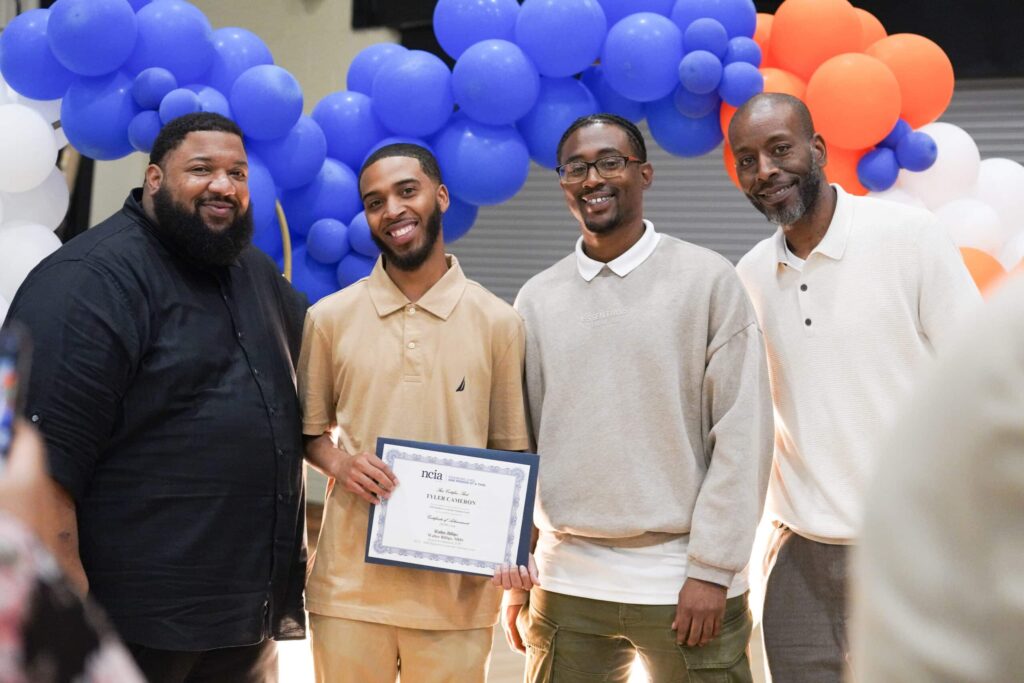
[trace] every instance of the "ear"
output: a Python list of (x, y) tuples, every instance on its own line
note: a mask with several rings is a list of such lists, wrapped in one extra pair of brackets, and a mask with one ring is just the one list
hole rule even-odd
[(825, 167), (827, 163), (827, 146), (825, 141), (819, 133), (815, 133), (811, 140), (811, 150), (814, 157), (820, 167)]
[(643, 190), (648, 189), (652, 184), (654, 176), (654, 168), (650, 162), (644, 162), (639, 165), (641, 180), (641, 186)]
[(440, 184), (437, 189), (436, 194), (436, 200), (442, 214), (446, 212), (450, 205), (450, 197), (448, 189), (445, 184)]
[(162, 183), (163, 177), (163, 170), (156, 164), (149, 164), (146, 169), (144, 178), (145, 182), (144, 193), (151, 196), (155, 194), (159, 189)]

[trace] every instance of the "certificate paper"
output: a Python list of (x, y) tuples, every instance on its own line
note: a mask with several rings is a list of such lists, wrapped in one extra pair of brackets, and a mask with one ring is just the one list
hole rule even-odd
[(377, 444), (377, 454), (394, 472), (400, 483), (387, 501), (371, 507), (365, 562), (490, 576), (500, 564), (526, 565), (529, 551), (538, 462), (537, 455), (380, 438)]

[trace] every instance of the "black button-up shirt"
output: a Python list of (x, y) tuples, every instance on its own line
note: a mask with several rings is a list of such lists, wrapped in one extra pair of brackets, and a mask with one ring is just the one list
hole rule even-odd
[(136, 189), (116, 215), (64, 245), (31, 273), (12, 303), (8, 317), (28, 326), (35, 348), (26, 409), (47, 439), (51, 474), (76, 500), (81, 556), (93, 596), (106, 608), (126, 641), (161, 649), (198, 650), (252, 644), (266, 637), (303, 637), (305, 625), (302, 598), (305, 564), (301, 425), (294, 375), (306, 302), (279, 274), (271, 260), (251, 246), (228, 268), (203, 268), (182, 259), (165, 245), (140, 206)]

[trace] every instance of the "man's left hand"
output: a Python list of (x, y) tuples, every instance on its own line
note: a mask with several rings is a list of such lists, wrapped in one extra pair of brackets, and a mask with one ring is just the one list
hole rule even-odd
[(689, 578), (685, 582), (679, 594), (675, 619), (671, 628), (677, 632), (676, 644), (701, 647), (719, 635), (726, 607), (727, 587), (694, 578)]

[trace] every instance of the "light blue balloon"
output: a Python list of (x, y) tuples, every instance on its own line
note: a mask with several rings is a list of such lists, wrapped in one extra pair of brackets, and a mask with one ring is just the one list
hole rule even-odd
[(646, 106), (647, 118), (652, 135), (659, 145), (671, 154), (687, 157), (701, 156), (714, 149), (723, 140), (718, 111), (713, 112), (701, 118), (693, 118), (685, 116), (678, 111), (675, 105), (674, 97), (672, 96), (650, 103)]
[(236, 79), (228, 98), (236, 121), (247, 136), (259, 140), (268, 140), (283, 136), (294, 126), (302, 112), (303, 102), (302, 90), (297, 80), (286, 69), (273, 65), (258, 65), (248, 69)]
[(336, 160), (327, 158), (313, 181), (301, 187), (281, 192), (280, 199), (292, 232), (304, 238), (308, 233), (313, 223), (322, 218), (334, 218), (351, 226), (352, 218), (362, 209), (356, 176), (348, 167)]
[(679, 112), (686, 116), (693, 118), (701, 118), (713, 112), (719, 111), (721, 99), (715, 91), (704, 94), (694, 94), (679, 85), (674, 94), (674, 102)]
[(744, 36), (738, 36), (730, 39), (723, 63), (725, 65), (736, 62), (745, 62), (754, 65), (755, 67), (760, 66), (762, 58), (762, 54), (760, 46), (752, 39)]
[(505, 40), (492, 39), (479, 42), (465, 50), (455, 65), (452, 76), (452, 88), (455, 101), (467, 116), (477, 121), (493, 125), (511, 124), (526, 114), (536, 103), (540, 88), (540, 79), (535, 66), (517, 45)]
[(358, 169), (372, 146), (389, 134), (373, 113), (371, 99), (363, 93), (351, 91), (340, 91), (328, 95), (321, 100), (313, 110), (312, 117), (320, 126), (326, 138), (328, 154), (353, 169)]
[(48, 36), (54, 55), (69, 70), (84, 76), (100, 76), (118, 69), (126, 62), (136, 45), (138, 26), (136, 15), (131, 6), (123, 0), (61, 0), (52, 5)]
[(670, 14), (671, 18), (681, 30), (685, 30), (693, 21), (703, 18), (715, 19), (723, 25), (730, 37), (742, 36), (752, 37), (756, 27), (756, 16), (757, 12), (753, 0), (677, 0)]
[(756, 66), (746, 62), (735, 62), (724, 66), (721, 80), (718, 91), (723, 100), (732, 106), (739, 107), (749, 99), (763, 90), (764, 86), (764, 78)]
[(162, 127), (162, 122), (158, 113), (153, 110), (147, 110), (139, 113), (130, 122), (128, 128), (128, 137), (131, 144), (138, 152), (149, 153)]
[(235, 27), (227, 27), (215, 30), (213, 36), (214, 55), (209, 70), (203, 80), (223, 94), (229, 94), (236, 79), (244, 72), (253, 66), (274, 64), (271, 52), (259, 36), (243, 28)]
[(597, 59), (607, 32), (607, 25), (603, 10), (597, 0), (525, 0), (520, 9), (515, 28), (515, 41), (534, 63), (541, 75), (551, 77), (566, 77), (580, 73)]
[(262, 228), (272, 225), (277, 237), (272, 239), (268, 245), (258, 245), (274, 257), (273, 245), (280, 249), (281, 242), (280, 231), (276, 213), (277, 191), (271, 174), (265, 163), (247, 146), (246, 150), (248, 159), (248, 183), (253, 221), (258, 234)]
[(722, 62), (713, 54), (707, 51), (698, 50), (685, 55), (678, 64), (678, 79), (686, 89), (695, 94), (705, 94), (715, 91), (721, 82), (723, 70)]
[(177, 88), (166, 95), (161, 102), (159, 109), (160, 118), (165, 125), (174, 119), (189, 114), (199, 112), (201, 107), (198, 96), (192, 91), (186, 88)]
[(62, 97), (76, 75), (63, 66), (54, 55), (48, 41), (47, 32), (52, 10), (44, 9), (35, 9), (24, 12), (12, 19), (0, 33), (0, 72), (7, 83), (19, 94), (33, 99), (50, 100)]
[(353, 251), (366, 257), (376, 259), (380, 254), (380, 249), (373, 240), (370, 227), (364, 211), (360, 211), (352, 220), (349, 227), (348, 236), (350, 246)]
[(372, 91), (372, 84), (377, 72), (385, 62), (394, 56), (404, 54), (408, 52), (407, 48), (393, 43), (379, 43), (368, 46), (358, 53), (349, 66), (346, 79), (347, 90), (370, 95)]
[(861, 184), (870, 191), (881, 192), (891, 188), (896, 182), (900, 169), (895, 153), (891, 148), (879, 147), (867, 153), (857, 163), (857, 175)]
[(370, 258), (354, 252), (349, 252), (339, 263), (336, 270), (336, 277), (338, 285), (344, 288), (364, 278), (369, 276), (376, 264), (376, 259)]
[(604, 75), (604, 68), (600, 65), (596, 65), (587, 69), (581, 76), (581, 80), (597, 100), (601, 111), (618, 115), (631, 121), (638, 122), (644, 118), (644, 109), (643, 104), (624, 96), (609, 85)]
[(319, 172), (327, 157), (327, 141), (318, 124), (311, 117), (301, 116), (289, 132), (282, 137), (267, 141), (251, 140), (247, 143), (247, 147), (257, 154), (265, 163), (278, 187), (284, 189), (292, 189), (312, 182)]
[(336, 274), (336, 266), (321, 264), (310, 256), (305, 245), (301, 245), (292, 249), (292, 286), (306, 294), (311, 305), (335, 292), (339, 289)]
[(629, 16), (619, 22), (609, 31), (601, 58), (605, 80), (622, 95), (638, 102), (648, 102), (672, 94), (678, 82), (677, 70), (683, 57), (682, 36), (677, 26), (664, 16), (652, 13), (637, 13)]
[(598, 0), (604, 10), (609, 30), (616, 23), (631, 14), (642, 12), (651, 12), (668, 17), (676, 0)]
[(489, 205), (504, 202), (516, 194), (525, 182), (529, 171), (529, 151), (521, 135), (511, 126), (491, 126), (475, 122), (461, 114), (456, 114), (449, 123), (433, 140), (443, 179), (451, 192), (467, 202), (477, 205)]
[(720, 59), (724, 59), (729, 46), (729, 37), (725, 28), (721, 23), (714, 19), (705, 17), (694, 21), (683, 31), (683, 47), (686, 52), (698, 50), (705, 50), (711, 52)]
[[(558, 165), (557, 156), (557, 144), (566, 130), (577, 118), (600, 112), (597, 101), (583, 83), (573, 78), (545, 78), (541, 78), (541, 90), (536, 106), (516, 124), (527, 145), (531, 158), (539, 164), (552, 169)], [(473, 200), (463, 193), (458, 193), (465, 198)]]
[(179, 83), (189, 83), (199, 80), (211, 66), (214, 57), (213, 30), (205, 15), (196, 7), (183, 0), (155, 0), (140, 9), (136, 15), (138, 26), (138, 34), (134, 49), (126, 63), (126, 69), (135, 74), (149, 67), (157, 66), (165, 68), (172, 72)]
[(306, 241), (307, 253), (313, 258), (324, 265), (334, 265), (350, 252), (350, 247), (348, 235), (348, 227), (343, 223), (335, 219), (328, 218), (316, 221), (311, 228)]
[(444, 242), (448, 244), (452, 243), (464, 236), (472, 227), (478, 215), (478, 207), (468, 203), (450, 194), (450, 204), (442, 219), (442, 230)]
[(381, 66), (374, 78), (372, 88), (372, 101), (373, 111), (386, 128), (399, 135), (428, 136), (440, 129), (452, 114), (454, 103), (451, 86), (451, 72), (445, 63), (438, 57), (424, 51), (414, 50), (388, 60)]
[(116, 72), (110, 75), (92, 78), (82, 77), (76, 79), (68, 89), (61, 103), (61, 125), (71, 145), (84, 155), (97, 160), (116, 159), (130, 154), (134, 149), (128, 137), (128, 127), (139, 110), (132, 96), (133, 79), (124, 73)]
[(514, 40), (515, 23), (520, 9), (517, 0), (438, 0), (433, 13), (433, 29), (438, 42), (448, 55), (457, 60), (461, 57), (466, 49), (478, 42), (490, 39)]
[(165, 96), (178, 87), (177, 80), (171, 72), (159, 67), (151, 67), (140, 72), (136, 77), (133, 84), (132, 93), (137, 104), (144, 109), (157, 109)]

